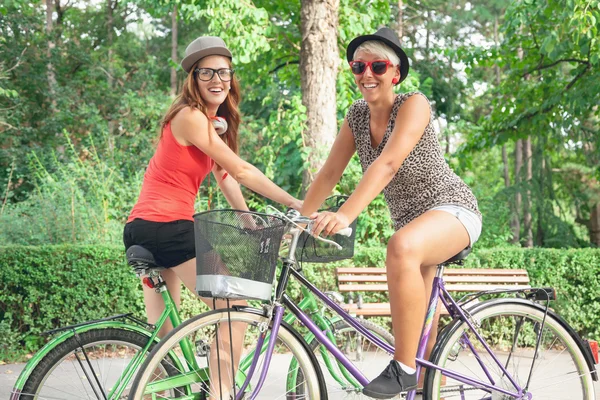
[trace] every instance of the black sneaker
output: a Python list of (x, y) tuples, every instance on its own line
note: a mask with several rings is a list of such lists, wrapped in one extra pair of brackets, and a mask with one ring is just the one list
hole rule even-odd
[(389, 399), (403, 392), (409, 391), (417, 388), (417, 376), (416, 372), (412, 374), (407, 374), (394, 359), (378, 377), (373, 380), (365, 387), (363, 389), (362, 393), (370, 397), (380, 399)]

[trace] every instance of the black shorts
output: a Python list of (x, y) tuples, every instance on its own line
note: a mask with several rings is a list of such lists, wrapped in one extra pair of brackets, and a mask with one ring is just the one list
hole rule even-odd
[[(168, 222), (154, 222), (141, 219), (135, 219), (125, 225), (123, 236), (124, 245), (126, 249), (133, 245), (139, 245), (150, 251), (153, 255), (158, 266), (169, 268), (176, 266), (196, 257), (196, 251), (194, 229), (194, 222), (187, 220), (179, 220)], [(209, 243), (203, 237), (199, 244), (203, 251), (208, 251), (212, 249)]]

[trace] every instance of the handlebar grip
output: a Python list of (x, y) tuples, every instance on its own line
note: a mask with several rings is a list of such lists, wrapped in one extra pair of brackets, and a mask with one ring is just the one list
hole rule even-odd
[(292, 208), (288, 208), (285, 213), (288, 218), (293, 219), (300, 217), (300, 211), (297, 210)]
[(351, 227), (347, 227), (337, 232), (337, 234), (342, 236), (349, 237), (351, 236), (353, 231)]

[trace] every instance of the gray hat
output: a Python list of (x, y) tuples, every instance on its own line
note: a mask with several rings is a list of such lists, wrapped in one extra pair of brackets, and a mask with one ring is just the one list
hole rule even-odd
[(185, 56), (181, 63), (182, 68), (189, 73), (193, 65), (202, 58), (212, 55), (219, 55), (227, 57), (231, 59), (232, 55), (228, 48), (226, 47), (225, 43), (220, 37), (210, 36), (204, 36), (196, 39), (188, 45), (185, 51)]

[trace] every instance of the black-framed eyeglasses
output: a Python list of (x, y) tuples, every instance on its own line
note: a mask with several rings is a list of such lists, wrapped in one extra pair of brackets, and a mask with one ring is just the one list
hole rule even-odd
[(223, 82), (227, 82), (232, 80), (234, 73), (234, 69), (228, 68), (213, 69), (211, 68), (196, 68), (194, 71), (198, 78), (202, 81), (210, 81), (213, 77), (216, 72), (219, 77)]

